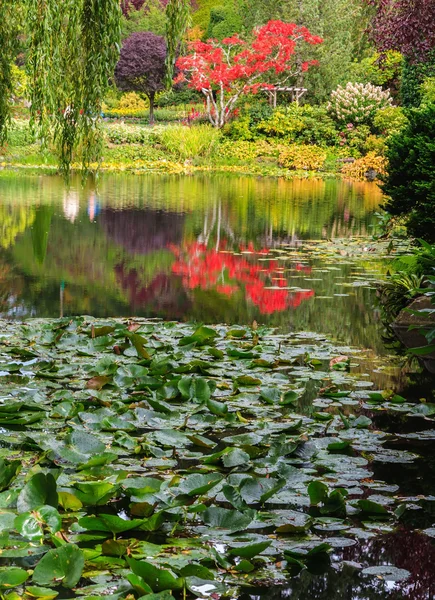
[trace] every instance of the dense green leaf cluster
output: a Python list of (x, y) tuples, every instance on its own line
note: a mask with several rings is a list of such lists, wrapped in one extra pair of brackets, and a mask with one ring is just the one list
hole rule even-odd
[[(435, 405), (412, 406), (394, 392), (367, 392), (350, 372), (352, 362), (342, 353), (351, 349), (335, 347), (316, 334), (279, 335), (267, 329), (216, 326), (212, 327), (148, 321), (128, 322), (112, 320), (99, 323), (84, 317), (51, 322), (34, 321), (18, 327), (2, 323), (0, 438), (0, 541), (2, 558), (8, 566), (0, 569), (0, 589), (25, 587), (26, 594), (52, 598), (64, 588), (73, 589), (73, 596), (123, 598), (149, 596), (187, 590), (197, 595), (204, 586), (218, 594), (235, 593), (238, 588), (284, 580), (304, 570), (319, 572), (329, 568), (329, 552), (356, 545), (359, 539), (405, 515), (404, 497), (397, 512), (396, 486), (372, 479), (374, 462), (413, 463), (416, 454), (383, 448), (389, 437), (372, 429), (372, 420), (359, 411), (391, 410), (434, 418)], [(316, 397), (308, 414), (299, 414), (307, 398)]]
[(435, 163), (435, 105), (424, 106), (421, 110), (414, 109), (408, 114), (409, 124), (398, 134), (392, 137), (388, 143), (387, 156), (389, 163), (388, 174), (385, 179), (383, 190), (390, 197), (385, 206), (391, 214), (405, 216), (410, 234), (431, 241), (435, 241), (435, 173), (433, 167)]

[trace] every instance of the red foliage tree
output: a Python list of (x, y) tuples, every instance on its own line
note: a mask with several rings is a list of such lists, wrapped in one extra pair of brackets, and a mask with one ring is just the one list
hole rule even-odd
[(150, 123), (154, 123), (154, 102), (156, 92), (163, 90), (166, 68), (165, 64), (166, 56), (166, 43), (164, 38), (149, 32), (139, 32), (133, 34), (125, 40), (122, 47), (119, 61), (115, 69), (115, 78), (117, 86), (123, 91), (134, 91), (146, 94), (150, 102)]
[(424, 61), (431, 50), (435, 48), (435, 0), (365, 0), (376, 7), (376, 15), (372, 24), (372, 37), (378, 49), (382, 51), (396, 50), (412, 61)]
[(191, 53), (178, 59), (176, 65), (181, 70), (176, 82), (188, 81), (190, 87), (204, 93), (207, 101), (207, 109), (210, 122), (216, 127), (220, 128), (231, 118), (236, 104), (241, 96), (248, 93), (254, 93), (273, 85), (281, 85), (291, 78), (300, 74), (300, 70), (305, 71), (316, 61), (308, 61), (299, 66), (299, 61), (295, 60), (296, 49), (299, 43), (318, 44), (323, 41), (320, 37), (312, 35), (307, 28), (280, 21), (269, 21), (267, 24), (253, 32), (253, 42), (248, 42), (240, 38), (237, 34), (220, 42), (216, 40), (210, 40), (206, 43), (199, 41), (190, 42), (189, 49)]

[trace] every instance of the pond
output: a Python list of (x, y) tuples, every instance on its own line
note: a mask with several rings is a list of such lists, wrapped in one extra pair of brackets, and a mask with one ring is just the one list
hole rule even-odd
[[(0, 178), (0, 317), (6, 319), (0, 339), (0, 376), (2, 384), (0, 415), (0, 461), (11, 460), (0, 495), (1, 565), (36, 570), (32, 582), (53, 587), (52, 572), (42, 573), (40, 554), (52, 561), (50, 535), (61, 521), (68, 529), (72, 551), (87, 563), (77, 596), (122, 599), (127, 592), (114, 592), (130, 566), (135, 575), (153, 567), (135, 564), (151, 556), (167, 578), (170, 567), (196, 596), (216, 599), (228, 595), (246, 600), (282, 600), (433, 599), (435, 592), (434, 424), (433, 381), (411, 377), (391, 356), (382, 339), (382, 326), (376, 300), (376, 284), (385, 278), (393, 254), (384, 242), (382, 259), (373, 238), (382, 197), (376, 184), (326, 180), (281, 180), (215, 176), (135, 176), (103, 174), (97, 184), (74, 181), (68, 190), (57, 177), (8, 176)], [(35, 516), (31, 499), (37, 480), (59, 496), (64, 513), (45, 523), (44, 547), (36, 545), (45, 516)], [(35, 466), (22, 492), (23, 474), (35, 464), (50, 465), (43, 475)], [(36, 526), (36, 538), (25, 537), (30, 520)], [(13, 322), (30, 317), (38, 318), (17, 329)], [(135, 317), (130, 325), (112, 317)], [(73, 592), (62, 590), (59, 598), (72, 597)], [(216, 326), (195, 328), (191, 321)]]
[(96, 317), (117, 316), (142, 316), (205, 322), (250, 323), (254, 321), (296, 331), (306, 329), (340, 337), (342, 341), (382, 350), (377, 330), (378, 314), (373, 308), (374, 290), (371, 283), (385, 272), (385, 266), (368, 255), (367, 261), (337, 260), (332, 254), (313, 253), (308, 240), (332, 240), (360, 236), (367, 239), (372, 234), (381, 195), (376, 184), (342, 182), (335, 180), (287, 181), (221, 176), (184, 177), (112, 175), (101, 177), (97, 191), (91, 183), (84, 189), (76, 181), (68, 191), (56, 177), (19, 177), (0, 180), (0, 212), (1, 316), (12, 318), (91, 314)]

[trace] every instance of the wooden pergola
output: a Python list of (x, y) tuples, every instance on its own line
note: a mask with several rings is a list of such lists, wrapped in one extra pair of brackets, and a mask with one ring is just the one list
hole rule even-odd
[(308, 91), (306, 88), (292, 87), (286, 87), (276, 86), (278, 87), (268, 88), (264, 90), (269, 97), (269, 101), (272, 107), (276, 109), (277, 103), (277, 99), (278, 93), (286, 93), (291, 95), (291, 101), (298, 104), (301, 97)]

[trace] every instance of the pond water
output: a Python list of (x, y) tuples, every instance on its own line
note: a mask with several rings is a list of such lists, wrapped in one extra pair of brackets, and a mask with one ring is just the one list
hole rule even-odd
[(340, 337), (342, 341), (382, 350), (378, 334), (378, 312), (373, 308), (374, 288), (370, 283), (382, 276), (386, 266), (370, 258), (357, 264), (338, 255), (340, 261), (318, 248), (314, 254), (308, 240), (332, 240), (359, 236), (367, 239), (372, 233), (381, 196), (376, 184), (339, 182), (335, 180), (286, 181), (218, 176), (191, 177), (114, 175), (101, 177), (97, 191), (92, 183), (83, 189), (78, 180), (68, 191), (60, 179), (53, 177), (20, 177), (0, 180), (0, 316), (12, 318), (89, 314), (96, 316), (141, 316), (209, 322), (248, 323), (253, 321), (282, 327), (286, 330), (312, 330)]
[[(376, 598), (428, 600), (435, 594), (433, 538), (420, 530), (433, 531), (435, 517), (433, 487), (435, 468), (433, 456), (433, 414), (413, 411), (414, 405), (395, 405), (371, 407), (366, 391), (392, 388), (410, 401), (432, 397), (432, 382), (410, 381), (404, 372), (389, 365), (376, 300), (376, 284), (386, 276), (389, 260), (377, 258), (372, 239), (382, 195), (375, 184), (325, 180), (297, 180), (291, 181), (220, 176), (134, 176), (124, 175), (102, 175), (97, 186), (91, 181), (84, 188), (75, 180), (68, 190), (58, 177), (13, 176), (0, 178), (0, 317), (12, 319), (89, 315), (100, 318), (132, 316), (209, 323), (276, 325), (281, 332), (314, 332), (301, 335), (304, 356), (291, 372), (297, 383), (303, 381), (305, 391), (299, 411), (309, 421), (315, 411), (351, 414), (364, 398), (363, 409), (373, 420), (369, 442), (355, 442), (356, 450), (370, 462), (370, 472), (359, 474), (365, 497), (373, 486), (397, 504), (397, 496), (410, 503), (398, 529), (378, 522), (354, 522), (352, 531), (359, 543), (334, 549), (330, 567), (320, 572), (305, 570), (297, 577), (272, 588), (263, 584), (239, 597), (245, 600), (284, 599), (346, 600)], [(323, 348), (323, 368), (327, 368), (338, 342), (342, 353), (351, 354), (352, 399), (324, 395), (320, 385), (325, 376), (310, 361), (310, 349)], [(404, 582), (357, 575), (360, 567), (392, 565), (411, 574)], [(387, 433), (384, 456), (373, 459), (374, 439), (379, 430)], [(325, 339), (335, 340), (326, 353)], [(343, 374), (342, 384), (346, 389), (350, 380)], [(346, 473), (348, 487), (357, 486)]]

